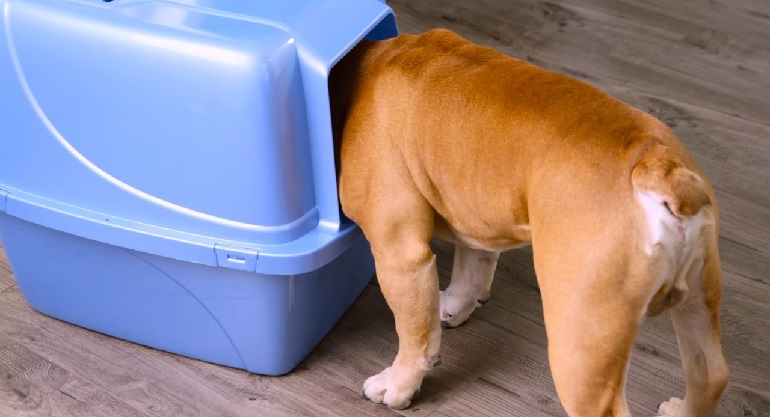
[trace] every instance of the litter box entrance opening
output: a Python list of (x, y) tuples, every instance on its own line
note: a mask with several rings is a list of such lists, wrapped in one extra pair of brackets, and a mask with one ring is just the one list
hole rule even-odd
[[(378, 41), (395, 37), (398, 33), (395, 17), (392, 13), (382, 19), (369, 33), (347, 52), (341, 58), (331, 69), (329, 75), (328, 84), (331, 120), (334, 145), (334, 162), (336, 173), (336, 184), (339, 188), (341, 134), (344, 127), (344, 123), (348, 108), (348, 100), (350, 89), (351, 78), (350, 74), (343, 74), (341, 68), (346, 67), (345, 57), (363, 41)], [(343, 212), (340, 204), (339, 208), (340, 216), (340, 221), (343, 225), (351, 221)]]

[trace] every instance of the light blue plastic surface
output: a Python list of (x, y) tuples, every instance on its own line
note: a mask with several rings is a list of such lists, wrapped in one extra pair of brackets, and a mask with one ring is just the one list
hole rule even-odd
[(186, 261), (217, 266), (216, 244), (259, 251), (256, 272), (279, 274), (303, 273), (316, 269), (340, 254), (360, 230), (341, 223), (336, 187), (328, 92), (329, 69), (364, 36), (377, 40), (397, 34), (392, 10), (378, 0), (293, 0), (271, 1), (216, 0), (0, 0), (3, 12), (0, 59), (0, 188), (8, 193), (5, 211), (13, 216), (98, 241)]
[(0, 233), (21, 290), (32, 306), (47, 314), (95, 330), (168, 351), (265, 374), (281, 374), (291, 369), (313, 348), (365, 286), (373, 274), (373, 260), (359, 227), (340, 218), (328, 95), (328, 74), (333, 65), (363, 38), (382, 39), (397, 35), (395, 19), (389, 7), (379, 0), (292, 0), (270, 1), (216, 0), (0, 0)]
[(312, 350), (366, 286), (374, 271), (369, 245), (363, 237), (357, 239), (347, 251), (330, 263), (312, 272), (290, 276), (265, 275), (180, 261), (104, 244), (56, 231), (0, 213), (0, 231), (6, 251), (20, 288), (30, 305), (43, 313), (102, 333), (183, 355), (267, 375), (279, 375), (290, 371)]

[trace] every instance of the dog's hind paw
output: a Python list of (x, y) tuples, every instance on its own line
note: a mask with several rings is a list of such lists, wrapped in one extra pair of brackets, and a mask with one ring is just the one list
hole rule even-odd
[(682, 405), (682, 400), (678, 398), (673, 397), (666, 401), (665, 401), (659, 405), (657, 417), (675, 417), (677, 414), (677, 412)]
[(447, 288), (447, 291), (440, 291), (440, 317), (442, 328), (453, 328), (462, 325), (476, 308), (484, 304), (488, 300), (488, 296), (484, 298), (467, 295), (463, 296), (452, 293)]

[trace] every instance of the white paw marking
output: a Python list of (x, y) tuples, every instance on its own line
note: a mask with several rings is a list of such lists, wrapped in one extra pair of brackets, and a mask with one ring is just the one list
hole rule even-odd
[(477, 301), (482, 297), (469, 295), (462, 296), (446, 291), (440, 291), (440, 319), (447, 327), (456, 327), (464, 323), (475, 309), (482, 304)]
[(387, 375), (391, 368), (389, 367), (378, 374), (370, 377), (364, 382), (363, 388), (365, 396), (375, 403), (383, 403), (384, 399), (384, 395), (387, 390)]
[(419, 372), (412, 375), (397, 375), (392, 366), (384, 370), (380, 373), (369, 378), (364, 383), (363, 388), (365, 396), (375, 403), (383, 403), (391, 408), (398, 409), (403, 409), (409, 406), (413, 397), (419, 392), (419, 388), (422, 381), (422, 373)]
[(667, 401), (663, 402), (658, 409), (658, 413), (657, 417), (673, 417), (677, 415), (677, 412), (682, 405), (682, 400), (678, 398), (672, 397)]

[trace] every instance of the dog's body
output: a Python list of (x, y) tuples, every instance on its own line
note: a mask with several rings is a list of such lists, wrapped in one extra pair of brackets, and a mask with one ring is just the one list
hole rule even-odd
[[(717, 246), (717, 208), (712, 189), (673, 133), (656, 119), (578, 81), (474, 45), (445, 29), (358, 46), (337, 65), (330, 80), (333, 119), (340, 158), (340, 197), (344, 212), (361, 226), (373, 249), (381, 289), (395, 316), (400, 348), (393, 366), (365, 381), (365, 396), (395, 408), (407, 407), (429, 369), (438, 363), (441, 328), (461, 325), (476, 307), (487, 300), (499, 252), (531, 243), (543, 300), (551, 367), (557, 390), (569, 416), (628, 416), (624, 393), (625, 375), (636, 332), (643, 317), (671, 309), (687, 379), (687, 394), (683, 403), (673, 400), (660, 406), (663, 415), (701, 417), (713, 414), (729, 374), (721, 352), (718, 313), (721, 295), (721, 272)], [(440, 295), (434, 255), (428, 244), (433, 235), (457, 244), (451, 285)]]

